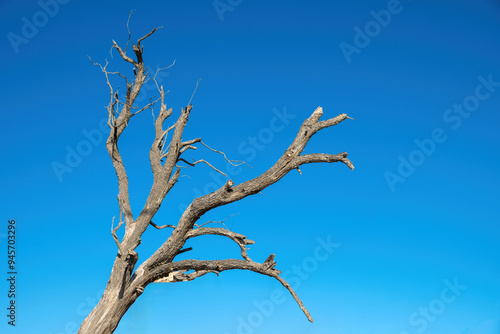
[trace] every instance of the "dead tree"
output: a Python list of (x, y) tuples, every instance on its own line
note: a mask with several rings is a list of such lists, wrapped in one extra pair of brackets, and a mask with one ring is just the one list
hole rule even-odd
[[(218, 170), (203, 158), (191, 163), (182, 158), (186, 150), (194, 150), (200, 145), (205, 145), (201, 138), (183, 139), (183, 133), (193, 108), (190, 103), (184, 107), (172, 126), (164, 127), (165, 122), (172, 116), (172, 108), (167, 109), (163, 86), (158, 87), (159, 98), (141, 107), (135, 106), (135, 101), (145, 82), (156, 78), (147, 72), (143, 60), (143, 41), (155, 32), (157, 27), (136, 42), (132, 47), (135, 59), (127, 55), (127, 46), (123, 50), (114, 40), (111, 48), (117, 50), (122, 59), (134, 67), (134, 80), (130, 81), (121, 73), (107, 71), (108, 61), (104, 66), (97, 64), (105, 75), (110, 91), (110, 101), (107, 107), (110, 132), (106, 142), (106, 147), (117, 175), (119, 192), (118, 199), (120, 219), (110, 231), (118, 249), (107, 286), (100, 301), (83, 322), (78, 333), (83, 334), (113, 333), (124, 314), (150, 283), (191, 281), (209, 273), (218, 274), (223, 271), (237, 269), (248, 270), (277, 279), (291, 294), (311, 323), (312, 317), (290, 285), (281, 277), (272, 253), (263, 263), (255, 262), (248, 256), (246, 246), (254, 243), (245, 236), (221, 227), (207, 227), (196, 223), (204, 214), (216, 208), (258, 193), (278, 181), (290, 171), (297, 170), (303, 164), (326, 162), (342, 162), (350, 168), (354, 168), (346, 152), (335, 154), (302, 154), (307, 143), (316, 132), (338, 124), (349, 117), (345, 114), (320, 121), (323, 111), (320, 106), (302, 124), (294, 140), (272, 167), (257, 177), (237, 185), (230, 179), (218, 190), (194, 199), (185, 210), (176, 225), (159, 226), (152, 222), (165, 197), (179, 180), (181, 168), (202, 162)], [(118, 142), (125, 129), (131, 124), (131, 117), (147, 109), (151, 109), (159, 103), (159, 113), (154, 122), (155, 138), (148, 153), (154, 179), (150, 192), (140, 213), (134, 218), (129, 199), (128, 178), (118, 146)], [(227, 237), (239, 245), (242, 259), (202, 260), (175, 260), (176, 256), (188, 250), (183, 248), (187, 240), (203, 235), (217, 235)], [(172, 228), (172, 233), (153, 255), (145, 260), (136, 267), (139, 257), (136, 249), (141, 242), (141, 237), (149, 226), (156, 228)], [(121, 98), (110, 82), (111, 75), (121, 76), (126, 84), (126, 93)], [(121, 225), (125, 230), (121, 240), (116, 234)], [(170, 132), (171, 138), (166, 140)]]

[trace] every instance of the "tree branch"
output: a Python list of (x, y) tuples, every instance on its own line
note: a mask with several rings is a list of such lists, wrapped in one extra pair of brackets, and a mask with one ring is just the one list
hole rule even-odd
[(159, 226), (151, 221), (150, 220), (150, 225), (159, 230), (166, 228), (174, 228), (177, 226), (173, 225), (167, 225), (169, 224), (165, 225)]
[(223, 155), (224, 159), (228, 162), (233, 166), (238, 166), (244, 164), (246, 164), (248, 167), (253, 168), (245, 162), (246, 161), (232, 160), (228, 159), (225, 153), (221, 151), (216, 150), (208, 146), (208, 145), (201, 141), (201, 137), (199, 141), (199, 142), (207, 148), (212, 151), (219, 154)]
[(249, 257), (246, 251), (247, 251), (246, 245), (254, 244), (255, 242), (249, 239), (244, 235), (233, 232), (223, 228), (198, 228), (190, 231), (186, 235), (186, 239), (193, 238), (202, 235), (218, 235), (227, 237), (231, 239), (236, 242), (239, 246), (241, 250), (241, 254), (244, 259), (248, 261), (253, 261)]
[(342, 153), (339, 155), (308, 155), (300, 156), (306, 145), (312, 136), (318, 131), (324, 128), (338, 124), (348, 118), (346, 114), (342, 114), (323, 123), (318, 122), (323, 112), (321, 107), (318, 107), (309, 118), (302, 123), (297, 135), (292, 143), (274, 165), (261, 175), (255, 178), (235, 186), (233, 181), (229, 180), (219, 189), (209, 194), (194, 199), (192, 203), (185, 210), (174, 232), (164, 244), (148, 259), (141, 265), (145, 268), (152, 268), (161, 263), (172, 261), (177, 251), (181, 249), (186, 240), (186, 236), (200, 217), (207, 212), (213, 209), (242, 199), (250, 195), (258, 193), (267, 187), (277, 182), (290, 171), (296, 169), (303, 164), (315, 162), (321, 162), (324, 160), (331, 162), (341, 161), (353, 169), (352, 163), (347, 159), (347, 153)]
[[(109, 120), (108, 121), (111, 130), (106, 143), (106, 147), (111, 158), (117, 176), (119, 189), (118, 198), (120, 210), (123, 211), (126, 228), (124, 239), (122, 245), (130, 233), (134, 220), (130, 204), (128, 189), (128, 178), (122, 158), (118, 149), (118, 141), (122, 133), (127, 126), (129, 121), (132, 116), (131, 110), (146, 78), (142, 55), (143, 50), (134, 46), (134, 51), (137, 57), (137, 62), (127, 56), (125, 51), (113, 40), (113, 47), (117, 49), (122, 59), (134, 65), (136, 69), (134, 83), (132, 84), (127, 81), (127, 87), (126, 98), (118, 117), (115, 119), (115, 107), (116, 103), (113, 103), (113, 97), (112, 87), (110, 87), (111, 91), (112, 99), (108, 107)], [(153, 31), (138, 40), (137, 45), (140, 46), (140, 42), (154, 33), (156, 27)], [(153, 106), (156, 101), (148, 104), (137, 112), (135, 114)], [(140, 241), (138, 236), (133, 244), (138, 244)], [(106, 70), (105, 74), (109, 85), (108, 73)]]
[[(134, 281), (133, 288), (144, 286), (151, 282), (171, 282), (191, 280), (204, 275), (209, 272), (221, 273), (222, 271), (240, 269), (241, 270), (248, 270), (275, 278), (290, 292), (292, 296), (306, 316), (310, 322), (313, 322), (311, 315), (290, 285), (283, 278), (278, 275), (282, 272), (274, 268), (276, 264), (272, 256), (268, 261), (261, 264), (253, 261), (232, 259), (220, 260), (184, 260), (176, 262), (162, 264), (158, 266), (148, 275), (143, 275), (140, 280)], [(194, 272), (191, 279), (185, 279), (184, 273), (191, 270), (195, 271)], [(180, 280), (176, 280), (175, 276), (180, 274)]]
[(131, 38), (131, 33), (129, 27), (129, 23), (132, 13), (136, 10), (131, 10), (129, 14), (129, 16), (127, 22), (127, 26), (128, 36), (127, 43), (124, 50), (126, 54), (126, 52)]
[(209, 270), (204, 270), (196, 271), (192, 273), (185, 273), (189, 270), (178, 270), (180, 271), (176, 271), (169, 273), (169, 275), (165, 277), (160, 278), (154, 281), (153, 283), (169, 283), (182, 282), (191, 281), (197, 278), (205, 275), (209, 273), (215, 273), (218, 277), (219, 273), (217, 271)]
[(122, 251), (120, 242), (116, 234), (117, 230), (120, 228), (123, 223), (123, 220), (120, 219), (120, 221), (116, 228), (113, 228), (114, 222), (115, 217), (114, 216), (112, 220), (111, 233), (112, 235), (114, 240), (118, 247), (119, 253), (120, 254), (122, 254)]
[(179, 158), (179, 161), (183, 161), (184, 162), (190, 166), (194, 166), (199, 163), (202, 162), (206, 164), (216, 171), (217, 172), (221, 174), (226, 177), (227, 177), (227, 175), (218, 169), (216, 168), (211, 164), (205, 160), (203, 159), (198, 160), (191, 163), (182, 158)]
[[(124, 51), (121, 48), (114, 40), (112, 40), (113, 44), (113, 47), (116, 48), (123, 60), (132, 64), (136, 67), (138, 66), (138, 65), (132, 58), (128, 57)], [(127, 44), (128, 46), (128, 41)]]
[(316, 153), (318, 154), (308, 154), (297, 157), (294, 162), (297, 166), (296, 168), (301, 165), (311, 163), (317, 163), (324, 162), (328, 163), (337, 162), (342, 162), (352, 170), (355, 168), (352, 163), (347, 157), (347, 152), (343, 152), (335, 155), (327, 154)]
[(235, 213), (227, 217), (220, 221), (212, 221), (212, 220), (199, 225), (195, 223), (194, 226), (198, 228), (200, 228), (208, 224), (216, 224), (214, 223), (222, 224), (226, 230), (229, 230), (225, 224), (224, 225), (224, 221), (225, 221), (230, 218), (234, 216), (239, 215), (239, 213)]

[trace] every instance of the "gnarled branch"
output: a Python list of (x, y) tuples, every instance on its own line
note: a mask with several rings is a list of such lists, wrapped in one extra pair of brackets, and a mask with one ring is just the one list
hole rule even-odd
[(205, 228), (199, 228), (189, 231), (186, 235), (186, 239), (193, 238), (197, 236), (206, 235), (218, 235), (227, 237), (231, 239), (236, 242), (239, 246), (241, 250), (241, 254), (244, 259), (248, 261), (253, 261), (249, 257), (246, 251), (247, 251), (246, 245), (254, 244), (255, 242), (249, 239), (244, 235), (233, 232), (223, 228), (213, 228), (207, 227)]
[[(147, 285), (147, 281), (154, 282), (171, 282), (192, 280), (211, 272), (219, 273), (223, 271), (239, 269), (242, 270), (248, 270), (275, 278), (288, 290), (310, 322), (313, 322), (312, 317), (298, 296), (290, 285), (283, 278), (278, 275), (282, 272), (274, 268), (276, 264), (274, 260), (274, 255), (263, 263), (259, 263), (249, 260), (225, 259), (227, 260), (184, 260), (176, 262), (163, 264), (156, 267), (146, 279), (146, 282), (136, 282), (135, 290), (139, 286)], [(185, 274), (185, 271), (194, 271), (194, 274)]]

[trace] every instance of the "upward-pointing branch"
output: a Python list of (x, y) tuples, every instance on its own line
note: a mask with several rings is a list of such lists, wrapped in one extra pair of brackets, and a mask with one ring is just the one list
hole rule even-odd
[[(143, 50), (134, 48), (134, 51), (137, 57), (137, 61), (127, 56), (125, 51), (113, 40), (113, 48), (117, 49), (121, 57), (126, 61), (134, 65), (136, 69), (133, 84), (127, 81), (127, 85), (126, 98), (119, 113), (118, 117), (115, 116), (115, 111), (116, 103), (111, 103), (108, 107), (108, 113), (109, 117), (108, 124), (110, 127), (110, 133), (106, 142), (106, 147), (112, 161), (117, 176), (119, 189), (118, 198), (120, 209), (123, 213), (126, 226), (126, 238), (134, 222), (134, 220), (130, 204), (128, 186), (128, 178), (122, 158), (118, 148), (118, 141), (121, 135), (127, 126), (132, 116), (132, 108), (146, 78), (142, 55)], [(139, 39), (137, 43), (152, 35), (154, 31)], [(139, 110), (142, 111), (152, 105), (150, 104)]]
[(189, 238), (202, 232), (191, 232), (194, 225), (203, 214), (217, 207), (237, 201), (261, 191), (270, 185), (275, 183), (291, 171), (304, 164), (320, 162), (343, 162), (352, 170), (354, 167), (345, 152), (333, 155), (320, 153), (301, 155), (308, 142), (316, 132), (339, 123), (348, 118), (347, 114), (342, 114), (334, 118), (319, 122), (323, 112), (321, 107), (318, 107), (309, 118), (305, 120), (301, 126), (297, 135), (292, 143), (274, 165), (258, 177), (235, 186), (233, 181), (229, 180), (219, 189), (209, 194), (194, 199), (184, 212), (171, 236), (165, 242), (152, 256), (141, 264), (138, 269), (142, 278), (148, 280), (147, 276), (152, 275), (157, 266), (171, 262)]

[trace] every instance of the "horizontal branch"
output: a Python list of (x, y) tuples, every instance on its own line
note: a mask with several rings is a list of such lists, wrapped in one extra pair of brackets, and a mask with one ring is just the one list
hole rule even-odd
[(209, 270), (203, 270), (197, 271), (190, 273), (185, 273), (189, 270), (178, 270), (180, 271), (176, 271), (169, 273), (169, 275), (165, 277), (160, 278), (154, 281), (153, 283), (169, 283), (182, 282), (191, 281), (197, 278), (205, 275), (209, 273), (215, 273), (218, 277), (219, 273), (217, 271)]
[(319, 153), (315, 154), (308, 154), (297, 157), (294, 161), (297, 167), (304, 164), (325, 162), (327, 163), (338, 162), (342, 162), (348, 166), (351, 170), (355, 169), (352, 163), (347, 157), (347, 152), (343, 152), (338, 154), (333, 155), (329, 154), (323, 154)]
[(176, 262), (163, 264), (156, 267), (146, 280), (150, 282), (141, 282), (141, 287), (145, 283), (166, 281), (167, 282), (175, 282), (175, 275), (183, 274), (187, 271), (195, 271), (191, 274), (192, 279), (185, 279), (181, 275), (181, 281), (190, 280), (204, 275), (210, 272), (219, 273), (228, 270), (247, 270), (251, 271), (275, 278), (290, 292), (292, 296), (306, 316), (310, 322), (313, 322), (311, 315), (291, 286), (283, 278), (278, 275), (282, 272), (273, 268), (276, 264), (273, 256), (268, 262), (260, 263), (251, 261), (234, 259), (218, 260), (184, 260)]

